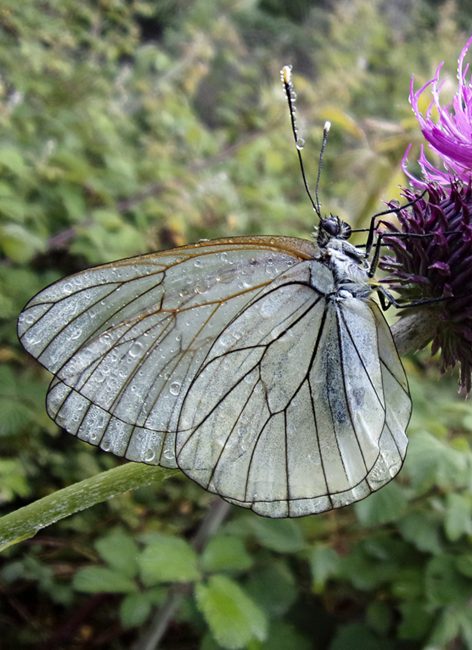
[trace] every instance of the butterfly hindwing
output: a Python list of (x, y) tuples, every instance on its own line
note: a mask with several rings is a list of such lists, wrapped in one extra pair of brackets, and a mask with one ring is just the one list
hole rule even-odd
[[(359, 500), (390, 480), (400, 468), (406, 449), (405, 429), (409, 419), (410, 403), (404, 373), (385, 321), (372, 301), (353, 298), (330, 302), (310, 286), (308, 275), (300, 284), (289, 282), (260, 297), (237, 317), (222, 336), (229, 336), (233, 344), (223, 352), (222, 340), (216, 339), (200, 371), (190, 386), (183, 404), (176, 439), (176, 457), (179, 467), (206, 489), (219, 494), (228, 500), (270, 517), (298, 516), (320, 512)], [(264, 314), (272, 313), (269, 334)]]

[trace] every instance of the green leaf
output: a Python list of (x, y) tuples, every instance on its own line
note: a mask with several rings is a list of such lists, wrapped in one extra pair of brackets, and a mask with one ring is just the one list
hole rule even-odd
[(456, 570), (456, 558), (451, 555), (442, 555), (431, 559), (426, 568), (425, 579), (425, 589), (427, 601), (434, 606), (446, 606), (470, 598), (472, 594), (472, 586), (468, 580)]
[(373, 631), (382, 636), (385, 636), (390, 628), (392, 623), (392, 610), (386, 603), (379, 601), (374, 601), (368, 605), (366, 612), (366, 622)]
[(1, 415), (0, 422), (0, 437), (13, 435), (20, 432), (34, 417), (32, 412), (17, 396), (5, 397), (0, 396), (0, 411)]
[(354, 547), (350, 554), (340, 558), (339, 575), (353, 584), (358, 589), (365, 591), (369, 591), (387, 582), (390, 582), (398, 570), (397, 564), (383, 560), (375, 559), (368, 555), (362, 546)]
[(328, 579), (337, 575), (340, 563), (340, 558), (336, 551), (329, 546), (319, 544), (309, 553), (309, 559), (312, 576), (312, 583), (313, 591), (318, 594), (322, 593)]
[(444, 524), (445, 531), (447, 536), (450, 541), (456, 541), (464, 535), (472, 535), (472, 501), (470, 495), (452, 493), (447, 495), (446, 500), (446, 514)]
[(391, 591), (394, 597), (404, 601), (409, 601), (418, 599), (422, 596), (424, 587), (423, 584), (424, 578), (422, 566), (412, 567), (414, 566), (405, 565), (407, 566), (399, 566), (395, 572), (392, 580)]
[(286, 613), (296, 600), (298, 593), (298, 589), (293, 574), (285, 561), (272, 559), (269, 565), (260, 567), (250, 573), (250, 577), (245, 586), (248, 593), (264, 610), (270, 617), (280, 617)]
[(369, 496), (369, 498), (355, 504), (354, 508), (358, 519), (363, 526), (375, 526), (396, 521), (402, 517), (406, 510), (408, 502), (403, 489), (396, 482), (391, 482), (385, 487)]
[(10, 502), (15, 496), (24, 497), (29, 495), (31, 490), (27, 480), (25, 468), (20, 460), (16, 459), (6, 459), (0, 459), (0, 502)]
[(424, 510), (407, 515), (398, 522), (398, 527), (404, 539), (412, 544), (418, 550), (433, 554), (437, 554), (442, 552), (442, 547), (440, 535), (440, 527), (441, 523), (438, 513)]
[(243, 648), (253, 639), (264, 640), (267, 634), (267, 621), (262, 611), (236, 583), (224, 576), (214, 576), (209, 579), (207, 584), (198, 584), (195, 592), (197, 605), (207, 622), (216, 641), (224, 648), (229, 650)]
[(183, 539), (172, 536), (161, 535), (145, 548), (139, 558), (140, 575), (144, 584), (150, 586), (162, 582), (191, 582), (200, 578), (197, 561), (197, 555), (191, 546)]
[(313, 647), (312, 641), (303, 636), (294, 626), (284, 621), (278, 621), (276, 620), (271, 623), (266, 641), (257, 646), (257, 650), (311, 650)]
[(146, 621), (150, 613), (152, 605), (146, 593), (137, 592), (127, 595), (122, 601), (120, 605), (120, 621), (125, 628), (139, 627)]
[(453, 607), (446, 607), (440, 612), (435, 620), (434, 626), (429, 640), (430, 644), (433, 648), (437, 647), (442, 648), (447, 648), (449, 644), (459, 636), (461, 625), (461, 614)]
[(0, 161), (0, 168), (2, 167), (6, 168), (11, 172), (19, 176), (23, 176), (26, 170), (26, 166), (23, 158), (18, 148), (11, 146), (2, 146)]
[(138, 562), (139, 548), (130, 535), (120, 530), (116, 530), (101, 538), (94, 543), (95, 547), (100, 556), (109, 566), (125, 576), (132, 578), (136, 576), (138, 571)]
[(399, 607), (402, 619), (398, 629), (398, 635), (399, 639), (412, 640), (419, 640), (423, 638), (430, 628), (433, 615), (427, 608), (423, 599), (400, 603)]
[(358, 623), (354, 623), (340, 626), (337, 630), (335, 637), (328, 650), (359, 650), (360, 648), (363, 650), (395, 650), (394, 643), (386, 639), (382, 639), (373, 634), (371, 630), (365, 625)]
[(250, 568), (253, 564), (253, 560), (246, 550), (245, 546), (241, 539), (233, 536), (225, 535), (218, 535), (210, 540), (203, 552), (201, 559), (201, 566), (203, 571), (208, 572), (231, 571), (244, 571)]
[(299, 525), (296, 521), (289, 519), (281, 519), (277, 520), (258, 518), (254, 517), (251, 522), (252, 531), (258, 542), (263, 546), (274, 551), (281, 553), (294, 553), (305, 547), (305, 542)]
[(468, 462), (465, 454), (454, 449), (425, 431), (419, 431), (411, 438), (406, 463), (406, 467), (412, 486), (417, 490), (427, 490), (434, 486), (449, 488), (459, 485), (468, 477)]
[(90, 566), (77, 571), (73, 579), (73, 586), (76, 591), (91, 593), (128, 593), (137, 591), (137, 587), (134, 581), (119, 573), (105, 567)]
[(45, 251), (45, 242), (39, 237), (29, 230), (18, 224), (10, 223), (0, 227), (0, 248), (6, 256), (15, 262), (23, 263), (30, 261), (37, 253)]
[(466, 553), (461, 555), (457, 558), (456, 565), (459, 572), (468, 577), (472, 579), (472, 553)]

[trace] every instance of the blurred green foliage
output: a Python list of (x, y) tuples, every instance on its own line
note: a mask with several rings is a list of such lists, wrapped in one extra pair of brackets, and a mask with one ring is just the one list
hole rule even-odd
[[(15, 317), (30, 295), (60, 276), (92, 264), (209, 237), (251, 233), (309, 235), (314, 221), (300, 182), (278, 70), (284, 63), (294, 63), (300, 127), (307, 142), (305, 157), (310, 170), (317, 157), (323, 120), (334, 123), (322, 183), (323, 206), (359, 225), (387, 199), (397, 198), (402, 180), (399, 163), (408, 142), (421, 142), (406, 96), (412, 72), (421, 84), (443, 58), (453, 80), (455, 60), (472, 27), (468, 2), (353, 0), (284, 2), (280, 0), (82, 0), (3, 0), (0, 6), (0, 254), (0, 500), (6, 511), (121, 462), (61, 433), (47, 417), (42, 402), (49, 377), (19, 349), (15, 333)], [(162, 645), (167, 648), (247, 648), (251, 650), (472, 648), (472, 412), (469, 403), (457, 400), (453, 381), (439, 380), (436, 365), (422, 356), (408, 362), (415, 408), (410, 430), (411, 443), (405, 467), (397, 481), (352, 508), (295, 521), (272, 521), (235, 509), (202, 554), (188, 544), (207, 508), (211, 497), (185, 478), (167, 480), (158, 493), (147, 487), (65, 520), (4, 554), (0, 571), (0, 617), (4, 647), (128, 648), (166, 596), (170, 583), (186, 585), (178, 615)]]

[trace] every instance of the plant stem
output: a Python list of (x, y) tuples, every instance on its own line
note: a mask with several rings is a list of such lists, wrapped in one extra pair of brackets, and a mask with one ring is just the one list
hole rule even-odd
[(158, 484), (167, 478), (176, 475), (175, 471), (138, 463), (131, 462), (91, 477), (55, 492), (15, 511), (5, 516), (0, 519), (0, 551), (11, 545), (32, 537), (40, 530), (54, 523), (59, 520), (104, 501), (116, 495), (151, 483)]
[[(149, 625), (133, 646), (133, 650), (156, 650), (165, 634), (169, 625), (173, 621), (182, 601), (192, 590), (192, 584), (170, 586), (166, 600), (153, 616)], [(231, 505), (219, 498), (215, 498), (212, 502), (192, 541), (193, 546), (199, 553), (203, 550), (211, 538), (217, 531), (230, 511)]]
[(422, 348), (432, 340), (436, 329), (437, 319), (434, 308), (419, 308), (409, 310), (400, 317), (395, 323), (391, 329), (398, 351), (401, 356), (414, 352)]

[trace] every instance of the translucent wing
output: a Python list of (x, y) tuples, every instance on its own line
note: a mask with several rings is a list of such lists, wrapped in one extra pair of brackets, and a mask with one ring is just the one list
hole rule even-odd
[(359, 500), (389, 481), (400, 469), (405, 454), (407, 441), (405, 432), (411, 409), (406, 378), (387, 325), (374, 303), (354, 298), (331, 302), (310, 287), (308, 275), (291, 282), (286, 282), (255, 298), (229, 325), (208, 351), (202, 369), (190, 385), (183, 403), (176, 439), (176, 458), (180, 469), (208, 490), (218, 493), (226, 499), (269, 517), (300, 516), (320, 512)]
[(26, 306), (19, 320), (19, 335), (25, 347), (55, 375), (48, 394), (48, 413), (66, 430), (104, 449), (133, 460), (180, 468), (191, 478), (230, 501), (270, 517), (301, 516), (355, 502), (388, 482), (400, 468), (405, 454), (410, 404), (405, 375), (385, 320), (373, 302), (352, 298), (329, 300), (310, 285), (313, 247), (302, 240), (261, 237), (210, 242), (96, 267), (56, 283), (39, 294)]
[(47, 409), (52, 418), (67, 431), (103, 449), (133, 460), (175, 467), (175, 432), (183, 399), (213, 341), (221, 334), (232, 319), (258, 296), (265, 294), (288, 270), (296, 275), (313, 255), (312, 245), (302, 239), (255, 237), (206, 242), (169, 251), (120, 261), (86, 270), (56, 283), (42, 291), (27, 304), (19, 319), (17, 332), (24, 347), (56, 376), (48, 392)]

